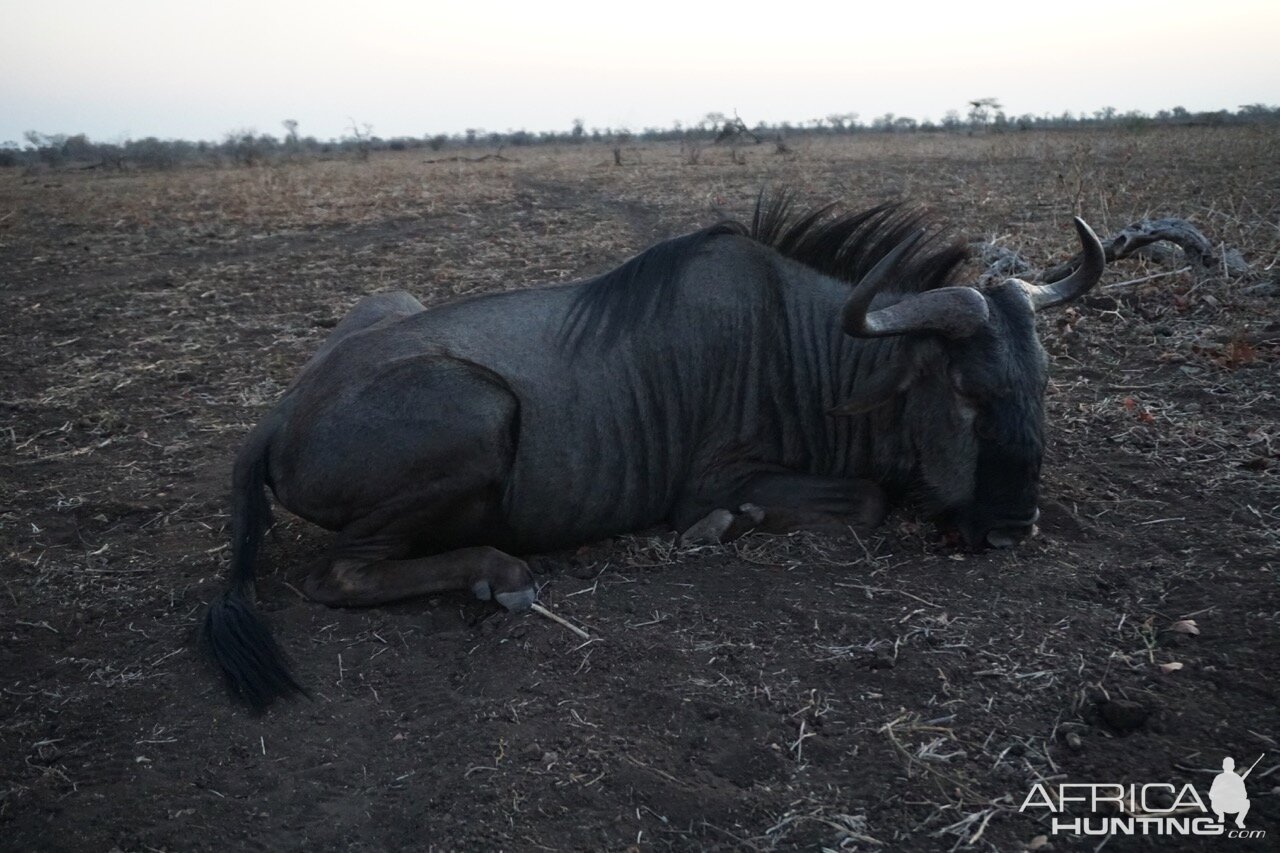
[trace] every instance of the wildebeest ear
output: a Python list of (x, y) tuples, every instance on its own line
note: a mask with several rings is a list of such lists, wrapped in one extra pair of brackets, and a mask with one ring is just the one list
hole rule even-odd
[(863, 414), (873, 410), (887, 403), (910, 384), (912, 370), (900, 370), (895, 372), (882, 372), (854, 388), (853, 395), (843, 402), (827, 410), (828, 416), (851, 416)]

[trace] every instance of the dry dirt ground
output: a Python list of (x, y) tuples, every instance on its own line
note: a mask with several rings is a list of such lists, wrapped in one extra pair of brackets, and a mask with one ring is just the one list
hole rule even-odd
[[(1280, 834), (1280, 718), (1277, 713), (1280, 402), (1277, 398), (1280, 133), (1206, 128), (1140, 133), (858, 138), (743, 149), (629, 146), (618, 167), (609, 148), (511, 149), (479, 162), (411, 151), (352, 161), (148, 174), (60, 172), (0, 174), (0, 559), (0, 849), (147, 850), (1095, 849), (1103, 839), (1045, 838), (1046, 820), (1017, 810), (1035, 781), (1193, 782), (1203, 796), (1224, 755), (1244, 765), (1267, 753), (1248, 782), (1259, 841), (1197, 841), (1206, 849), (1264, 848)], [(312, 696), (256, 718), (233, 705), (191, 645), (193, 627), (220, 585), (226, 560), (229, 465), (241, 439), (335, 322), (363, 293), (404, 288), (430, 303), (605, 270), (657, 239), (748, 211), (764, 183), (860, 205), (896, 197), (928, 203), (960, 235), (996, 239), (1042, 267), (1075, 250), (1068, 218), (1078, 210), (1105, 235), (1144, 215), (1185, 216), (1253, 265), (1242, 277), (1137, 259), (1116, 263), (1090, 300), (1039, 321), (1054, 364), (1041, 536), (1010, 553), (959, 553), (904, 511), (867, 539), (750, 536), (730, 546), (675, 550), (668, 534), (626, 537), (536, 559), (543, 602), (592, 633), (588, 643), (538, 615), (512, 616), (458, 594), (369, 610), (326, 610), (296, 593), (305, 565), (324, 551), (328, 535), (284, 514), (260, 566), (262, 604)], [(1195, 843), (1113, 838), (1106, 849), (1195, 847)]]

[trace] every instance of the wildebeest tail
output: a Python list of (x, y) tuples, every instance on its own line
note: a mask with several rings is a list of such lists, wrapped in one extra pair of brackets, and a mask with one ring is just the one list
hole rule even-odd
[(254, 430), (236, 460), (233, 475), (230, 587), (210, 604), (202, 628), (203, 644), (221, 671), (231, 691), (256, 711), (262, 711), (276, 699), (305, 692), (291, 674), (288, 665), (267, 624), (255, 606), (255, 563), (262, 537), (270, 524), (271, 514), (266, 489), (266, 449), (273, 429), (264, 424)]

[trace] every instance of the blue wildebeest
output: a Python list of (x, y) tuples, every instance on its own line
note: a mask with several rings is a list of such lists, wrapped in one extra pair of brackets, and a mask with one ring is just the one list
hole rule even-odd
[(888, 205), (857, 213), (796, 212), (786, 195), (760, 201), (751, 224), (726, 223), (658, 244), (596, 279), (465, 299), (428, 310), (405, 292), (364, 298), (339, 324), (272, 411), (251, 432), (233, 467), (231, 588), (209, 608), (202, 636), (235, 692), (256, 709), (300, 689), (253, 603), (254, 561), (270, 512), (265, 486), (296, 515), (338, 533), (332, 552), (306, 577), (306, 594), (329, 605), (373, 605), (442, 590), (466, 590), (516, 611), (530, 606), (536, 594), (527, 564), (513, 554), (545, 551), (668, 522), (690, 541), (716, 541), (753, 525), (775, 530), (832, 518), (866, 528), (880, 522), (888, 502), (909, 498), (973, 546), (1015, 544), (1036, 522), (1047, 363), (1034, 328), (1034, 312), (1076, 298), (1099, 280), (1104, 252), (1087, 224), (1075, 221), (1085, 251), (1077, 272), (1049, 286), (1012, 279), (983, 291), (952, 283), (965, 250), (927, 234), (924, 214)]

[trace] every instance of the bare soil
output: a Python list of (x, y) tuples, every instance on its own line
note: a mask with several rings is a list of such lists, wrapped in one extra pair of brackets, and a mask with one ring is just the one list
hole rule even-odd
[[(1280, 137), (1250, 128), (932, 138), (920, 135), (789, 141), (790, 151), (706, 148), (697, 160), (675, 146), (631, 146), (618, 167), (609, 148), (507, 149), (504, 160), (426, 162), (421, 154), (160, 174), (0, 173), (0, 810), (0, 848), (14, 850), (754, 849), (1015, 850), (1041, 845), (1045, 819), (1017, 811), (1035, 781), (1193, 782), (1203, 796), (1226, 754), (1243, 766), (1267, 752), (1248, 782), (1259, 841), (1203, 841), (1204, 848), (1264, 847), (1280, 834), (1277, 555), (1280, 551), (1280, 296)], [(306, 564), (324, 551), (328, 535), (283, 513), (260, 567), (262, 605), (313, 696), (254, 718), (232, 704), (191, 645), (193, 627), (223, 580), (230, 462), (243, 436), (347, 308), (366, 292), (405, 288), (427, 303), (602, 271), (660, 238), (748, 211), (762, 185), (792, 184), (814, 202), (837, 198), (855, 206), (898, 197), (930, 204), (960, 235), (996, 239), (1044, 267), (1075, 251), (1069, 216), (1080, 211), (1104, 236), (1143, 216), (1179, 215), (1246, 257), (1253, 271), (1238, 277), (1134, 259), (1117, 263), (1088, 300), (1039, 321), (1054, 363), (1041, 535), (1011, 553), (959, 553), (901, 510), (871, 537), (749, 536), (729, 546), (676, 550), (669, 534), (640, 534), (534, 559), (544, 604), (592, 633), (587, 643), (555, 623), (449, 594), (371, 610), (327, 610), (296, 593)], [(1113, 838), (1107, 849), (1195, 847), (1196, 842)], [(1095, 849), (1101, 840), (1057, 836), (1040, 849)]]

